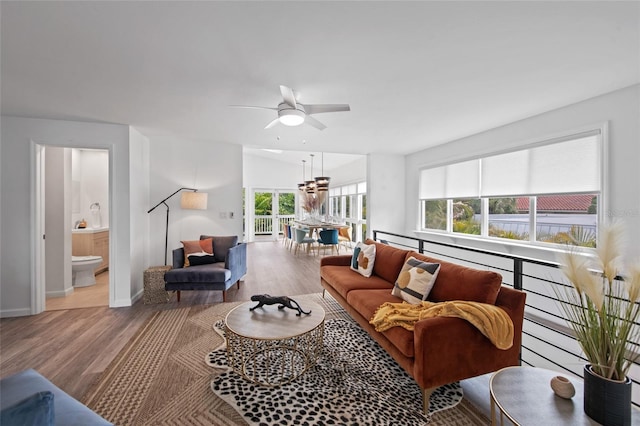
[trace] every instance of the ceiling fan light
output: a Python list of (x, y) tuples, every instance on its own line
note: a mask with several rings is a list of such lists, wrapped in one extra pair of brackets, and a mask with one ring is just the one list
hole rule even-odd
[(300, 125), (304, 122), (304, 118), (305, 114), (299, 110), (293, 109), (286, 110), (279, 110), (279, 119), (282, 124), (288, 126), (296, 126)]

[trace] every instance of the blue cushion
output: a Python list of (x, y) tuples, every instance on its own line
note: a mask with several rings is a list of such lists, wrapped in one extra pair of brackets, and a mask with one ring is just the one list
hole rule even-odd
[(55, 424), (54, 407), (53, 401), (54, 397), (53, 393), (49, 391), (42, 391), (34, 394), (0, 411), (0, 424), (4, 426), (47, 426)]
[[(28, 369), (12, 375), (5, 377), (0, 380), (0, 411), (12, 406), (37, 392), (48, 391), (54, 395), (53, 402), (55, 413), (55, 421), (56, 425), (74, 426), (84, 426), (111, 425), (111, 424), (53, 384), (43, 376), (33, 369)], [(4, 426), (4, 422), (0, 423)]]

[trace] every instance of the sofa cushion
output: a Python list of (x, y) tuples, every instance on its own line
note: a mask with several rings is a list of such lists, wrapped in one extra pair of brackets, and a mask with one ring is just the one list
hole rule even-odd
[(195, 265), (214, 263), (213, 241), (212, 238), (203, 239), (192, 241), (182, 241), (184, 252), (184, 263), (183, 267), (187, 267)]
[(366, 277), (370, 277), (373, 271), (376, 254), (376, 246), (373, 244), (365, 244), (359, 241), (353, 251), (352, 259), (350, 269), (355, 271)]
[(231, 278), (231, 270), (225, 269), (223, 261), (216, 263), (191, 266), (187, 268), (172, 269), (166, 272), (164, 276), (165, 283), (223, 283)]
[(54, 395), (53, 401), (56, 424), (63, 425), (111, 425), (111, 424), (84, 405), (66, 393), (33, 369), (28, 369), (12, 375), (5, 377), (0, 380), (0, 409), (4, 409), (13, 405), (36, 392), (49, 391)]
[(217, 236), (201, 235), (200, 239), (213, 238), (213, 250), (216, 263), (217, 262), (224, 262), (227, 253), (230, 248), (236, 246), (238, 243), (238, 236)]
[(374, 275), (369, 278), (365, 277), (345, 266), (329, 265), (325, 265), (320, 268), (320, 276), (343, 297), (346, 298), (348, 293), (355, 289), (383, 289), (389, 293), (392, 288), (392, 284), (379, 277)]
[(5, 425), (36, 425), (40, 426), (55, 425), (54, 405), (53, 401), (54, 397), (53, 393), (49, 391), (42, 391), (33, 394), (11, 406), (5, 408), (0, 411), (0, 424)]
[(492, 271), (483, 271), (443, 261), (414, 252), (407, 256), (412, 256), (425, 262), (438, 263), (441, 265), (438, 277), (427, 299), (428, 301), (438, 302), (454, 300), (476, 301), (482, 303), (495, 304), (502, 281), (501, 275)]
[[(366, 290), (352, 290), (347, 296), (347, 301), (358, 313), (364, 317), (367, 321), (371, 319), (377, 310), (383, 303), (388, 302), (396, 303), (403, 301), (394, 296), (387, 290), (382, 289)], [(415, 353), (414, 348), (414, 333), (401, 327), (393, 327), (381, 333), (403, 354), (408, 357), (414, 357)]]
[(382, 278), (392, 284), (394, 283), (406, 259), (406, 255), (411, 251), (396, 248), (386, 244), (378, 243), (368, 238), (365, 242), (367, 244), (375, 244), (376, 248), (376, 261), (374, 264), (373, 274)]
[(433, 287), (439, 272), (440, 264), (421, 261), (410, 255), (406, 261), (395, 283), (392, 294), (412, 304), (417, 304), (426, 299)]

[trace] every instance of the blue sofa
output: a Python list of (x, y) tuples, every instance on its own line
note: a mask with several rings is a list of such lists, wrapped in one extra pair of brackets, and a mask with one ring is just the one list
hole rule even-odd
[(238, 236), (217, 236), (201, 235), (199, 239), (213, 238), (214, 263), (184, 267), (185, 256), (183, 247), (173, 250), (173, 267), (164, 274), (165, 291), (176, 291), (178, 303), (180, 300), (180, 291), (191, 290), (219, 290), (223, 292), (223, 301), (226, 301), (226, 290), (237, 283), (239, 288), (241, 278), (247, 273), (247, 247), (245, 243), (238, 243)]
[(29, 369), (4, 378), (0, 380), (0, 424), (4, 426), (49, 425), (72, 426), (103, 425), (113, 425), (107, 421), (53, 384), (43, 376), (33, 369)]

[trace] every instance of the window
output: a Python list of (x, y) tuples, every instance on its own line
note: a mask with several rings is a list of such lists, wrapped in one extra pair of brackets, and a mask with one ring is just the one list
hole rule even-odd
[(447, 230), (447, 200), (423, 200), (422, 205), (423, 229)]
[(480, 235), (481, 233), (480, 211), (481, 199), (454, 199), (452, 205), (452, 216), (453, 232), (468, 234)]
[(597, 222), (602, 180), (601, 163), (603, 144), (600, 129), (529, 145), (524, 149), (422, 170), (419, 183), (421, 216), (420, 221), (422, 230), (432, 230), (552, 244), (568, 244), (595, 248), (597, 233)]
[(363, 239), (366, 232), (366, 224), (367, 210), (366, 193), (367, 187), (365, 181), (354, 184), (330, 187), (329, 192), (329, 217), (333, 220), (343, 222), (352, 227), (352, 238), (356, 241)]
[(514, 197), (497, 197), (488, 199), (488, 209), (489, 213), (488, 220), (488, 236), (517, 240), (529, 240), (530, 218), (528, 210), (529, 198), (525, 197), (516, 198)]

